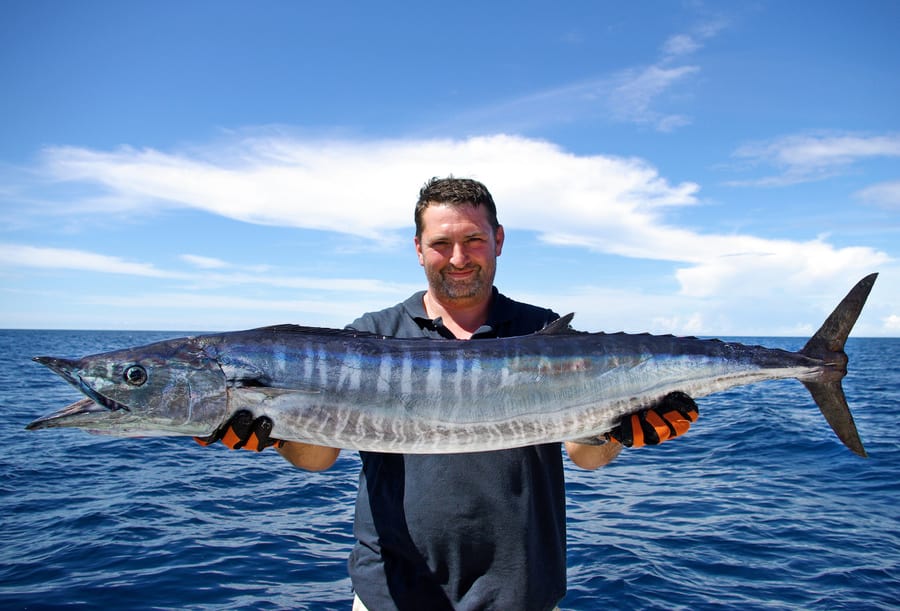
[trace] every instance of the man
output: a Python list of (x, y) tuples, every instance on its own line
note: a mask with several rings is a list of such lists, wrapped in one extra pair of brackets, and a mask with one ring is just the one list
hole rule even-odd
[[(553, 609), (566, 592), (565, 533), (565, 498), (561, 446), (554, 443), (502, 451), (444, 455), (407, 455), (360, 452), (361, 466), (354, 530), (357, 541), (348, 564), (357, 598), (353, 609)], [(559, 317), (553, 311), (514, 301), (500, 294), (494, 285), (497, 258), (501, 254), (505, 236), (491, 195), (482, 183), (467, 179), (432, 179), (422, 188), (415, 210), (415, 250), (427, 278), (427, 289), (390, 308), (359, 317), (348, 328), (397, 337), (421, 337), (469, 340), (490, 337), (507, 337), (533, 333)], [(580, 467), (594, 469), (613, 461), (624, 445), (654, 444), (683, 433), (697, 417), (696, 406), (688, 396), (676, 392), (653, 409), (637, 414), (597, 445), (565, 442), (569, 458)], [(340, 450), (293, 442), (255, 441), (255, 450), (274, 443), (280, 454), (297, 467), (312, 470), (328, 469), (335, 461)], [(228, 429), (208, 440), (234, 440), (251, 436), (255, 432), (246, 426), (236, 435)]]

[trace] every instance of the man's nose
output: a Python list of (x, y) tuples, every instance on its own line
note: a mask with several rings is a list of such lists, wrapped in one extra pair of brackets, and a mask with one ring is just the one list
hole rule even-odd
[(450, 262), (454, 267), (461, 268), (465, 266), (468, 262), (468, 256), (464, 244), (454, 244), (452, 253), (451, 254)]

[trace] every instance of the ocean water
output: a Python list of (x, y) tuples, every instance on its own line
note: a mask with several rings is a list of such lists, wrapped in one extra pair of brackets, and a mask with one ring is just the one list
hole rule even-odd
[[(567, 463), (568, 523), (568, 590), (562, 609), (900, 609), (900, 339), (850, 339), (850, 374), (843, 384), (870, 458), (861, 460), (839, 444), (799, 382), (767, 382), (699, 399), (701, 417), (686, 437), (656, 448), (628, 450), (605, 469), (586, 473)], [(352, 544), (352, 519), (359, 459), (345, 451), (332, 470), (317, 475), (293, 469), (272, 450), (259, 454), (216, 447), (202, 448), (188, 438), (122, 439), (90, 435), (76, 430), (24, 431), (26, 423), (81, 396), (30, 358), (35, 355), (78, 356), (183, 335), (155, 332), (22, 331), (0, 331), (0, 428), (4, 449), (0, 456), (0, 609), (100, 608), (163, 609), (349, 609), (352, 594), (345, 563)], [(796, 350), (804, 340), (755, 338), (741, 341)]]

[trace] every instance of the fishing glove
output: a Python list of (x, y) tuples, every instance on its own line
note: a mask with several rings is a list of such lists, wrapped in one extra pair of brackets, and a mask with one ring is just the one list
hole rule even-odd
[(259, 452), (268, 447), (274, 446), (281, 448), (285, 441), (269, 437), (273, 427), (273, 421), (264, 415), (254, 419), (253, 414), (247, 410), (240, 410), (208, 437), (194, 437), (195, 441), (204, 447), (220, 441), (230, 449), (245, 449)]
[(685, 433), (698, 418), (699, 410), (693, 399), (684, 392), (676, 391), (665, 396), (652, 407), (626, 416), (619, 425), (605, 435), (607, 439), (616, 441), (627, 447), (641, 447), (645, 445), (655, 445)]

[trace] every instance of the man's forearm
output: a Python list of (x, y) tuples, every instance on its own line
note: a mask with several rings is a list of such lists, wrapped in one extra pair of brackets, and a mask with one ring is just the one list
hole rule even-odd
[(570, 459), (578, 466), (582, 468), (592, 470), (606, 465), (616, 458), (624, 447), (619, 443), (615, 441), (609, 441), (601, 445), (591, 445), (581, 444), (574, 442), (565, 442), (565, 446)]
[(282, 457), (295, 466), (302, 469), (312, 471), (321, 471), (330, 468), (336, 460), (340, 451), (339, 449), (320, 446), (298, 442), (284, 442), (283, 446), (276, 449)]

